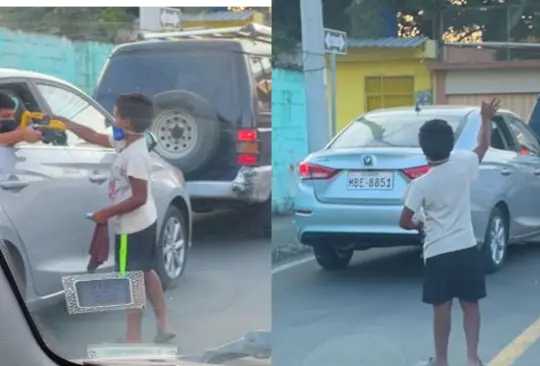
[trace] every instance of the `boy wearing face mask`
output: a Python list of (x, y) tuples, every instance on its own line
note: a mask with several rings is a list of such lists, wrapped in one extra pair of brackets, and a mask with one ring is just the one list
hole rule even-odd
[[(122, 271), (120, 256), (122, 255), (121, 249), (123, 241), (127, 248), (125, 266), (125, 271), (143, 271), (148, 298), (154, 308), (157, 320), (157, 333), (154, 343), (165, 343), (176, 336), (167, 329), (165, 302), (161, 282), (154, 269), (157, 259), (156, 247), (157, 237), (157, 213), (155, 203), (151, 193), (151, 157), (143, 134), (150, 126), (153, 120), (154, 108), (152, 100), (141, 94), (122, 94), (117, 99), (114, 111), (115, 122), (113, 136), (98, 133), (87, 127), (80, 125), (61, 117), (59, 119), (66, 123), (66, 128), (87, 142), (104, 147), (116, 148), (117, 154), (112, 164), (109, 185), (109, 194), (111, 205), (94, 213), (91, 218), (97, 223), (104, 224), (110, 220), (114, 220), (116, 248), (116, 269)], [(141, 343), (142, 310), (127, 310), (127, 320), (126, 343)]]
[(7, 94), (3, 92), (0, 92), (0, 145), (11, 146), (24, 141), (24, 142), (33, 143), (41, 141), (42, 137), (41, 132), (30, 127), (24, 128), (25, 129), (18, 128), (19, 124), (15, 117), (16, 107), (15, 101)]

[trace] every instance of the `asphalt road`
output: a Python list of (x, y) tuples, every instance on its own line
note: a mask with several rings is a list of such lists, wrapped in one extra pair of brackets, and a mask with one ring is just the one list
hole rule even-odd
[[(308, 261), (272, 274), (272, 312), (274, 343), (273, 366), (326, 366), (330, 365), (349, 366), (409, 366), (432, 355), (431, 308), (421, 303), (422, 264), (419, 258), (419, 252), (408, 249), (373, 250), (357, 252), (349, 268), (342, 272), (325, 272), (313, 261)], [(481, 341), (481, 356), (486, 364), (491, 360), (490, 366), (534, 366), (539, 364), (540, 350), (540, 320), (519, 338), (516, 338), (540, 316), (540, 246), (512, 247), (505, 268), (499, 273), (488, 276), (488, 297), (481, 303), (483, 318)], [(451, 365), (465, 365), (465, 343), (461, 325), (461, 313), (457, 302), (454, 307), (453, 330), (450, 349)]]
[[(182, 354), (198, 353), (205, 350), (242, 337), (248, 331), (260, 329), (270, 330), (270, 241), (261, 239), (246, 230), (250, 226), (244, 212), (227, 212), (199, 217), (194, 229), (195, 238), (181, 285), (166, 293), (172, 329), (177, 333), (176, 341)], [(113, 342), (124, 334), (125, 321), (123, 312), (80, 315), (68, 315), (64, 306), (59, 305), (40, 313), (45, 340), (56, 353), (67, 358), (86, 358), (86, 345), (104, 342)], [(143, 326), (147, 342), (151, 342), (155, 334), (155, 324), (152, 311), (149, 309), (145, 314)]]

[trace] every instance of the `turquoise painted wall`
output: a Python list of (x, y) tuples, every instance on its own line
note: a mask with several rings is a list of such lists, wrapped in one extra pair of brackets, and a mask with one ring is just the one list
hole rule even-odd
[(0, 27), (0, 67), (23, 69), (52, 75), (70, 82), (91, 95), (95, 89), (101, 69), (115, 45), (95, 42), (75, 42), (64, 38), (47, 35), (33, 34), (16, 31), (11, 31)]
[(298, 163), (308, 155), (307, 132), (306, 99), (304, 85), (304, 78), (301, 72), (278, 69), (274, 69), (272, 73), (272, 82), (273, 86), (272, 99), (272, 205), (274, 214), (284, 214), (291, 213), (298, 177), (297, 171)]

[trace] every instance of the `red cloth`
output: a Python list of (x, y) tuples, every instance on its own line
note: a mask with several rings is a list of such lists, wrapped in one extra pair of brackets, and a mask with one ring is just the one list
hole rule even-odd
[(96, 224), (96, 225), (91, 243), (89, 253), (91, 257), (87, 266), (87, 272), (93, 272), (108, 259), (109, 253), (109, 241), (108, 224)]

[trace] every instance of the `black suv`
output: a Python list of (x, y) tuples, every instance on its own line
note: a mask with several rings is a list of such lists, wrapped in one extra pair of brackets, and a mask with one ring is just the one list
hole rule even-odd
[(94, 98), (111, 113), (118, 94), (132, 92), (140, 92), (153, 97), (157, 108), (152, 130), (157, 139), (155, 150), (160, 156), (181, 170), (186, 178), (194, 212), (204, 212), (224, 208), (250, 207), (257, 219), (257, 226), (266, 235), (270, 234), (271, 186), (271, 28), (251, 25), (233, 30), (229, 28), (222, 30), (186, 31), (167, 34), (146, 35), (144, 40), (120, 46), (114, 50), (104, 68)]

